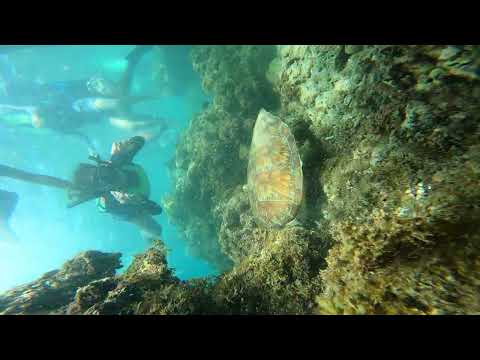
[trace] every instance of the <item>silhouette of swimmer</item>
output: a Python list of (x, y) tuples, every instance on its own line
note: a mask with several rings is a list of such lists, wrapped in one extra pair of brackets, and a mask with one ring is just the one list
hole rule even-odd
[[(129, 114), (131, 105), (153, 98), (149, 96), (129, 96), (135, 70), (140, 60), (154, 46), (136, 46), (127, 56), (128, 65), (119, 82), (113, 82), (97, 75), (85, 80), (59, 81), (43, 84), (18, 78), (14, 67), (2, 53), (2, 49), (0, 45), (0, 76), (2, 80), (4, 96), (0, 96), (0, 119), (6, 126), (19, 127), (47, 128), (68, 135), (75, 136), (86, 142), (91, 149), (93, 144), (88, 137), (79, 130), (84, 126), (104, 120), (106, 116), (113, 116)], [(13, 51), (16, 49), (6, 46), (3, 51)]]

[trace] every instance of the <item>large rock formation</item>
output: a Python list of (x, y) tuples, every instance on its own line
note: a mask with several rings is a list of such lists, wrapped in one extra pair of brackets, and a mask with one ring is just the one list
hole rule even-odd
[(120, 258), (121, 254), (117, 253), (109, 254), (96, 251), (88, 251), (80, 254), (71, 260), (65, 263), (60, 270), (54, 270), (45, 274), (37, 280), (28, 284), (17, 287), (5, 293), (0, 295), (0, 314), (58, 314), (65, 313), (67, 305), (74, 299), (77, 289), (99, 279), (114, 276), (116, 269), (120, 268)]
[[(241, 272), (259, 262), (255, 254), (274, 251), (262, 239), (261, 232), (252, 216), (242, 186), (245, 182), (246, 160), (254, 117), (261, 106), (277, 113), (291, 127), (299, 147), (304, 167), (306, 193), (304, 206), (298, 219), (303, 232), (313, 232), (321, 245), (318, 251), (333, 244), (326, 258), (328, 265), (321, 273), (324, 289), (318, 293), (318, 313), (470, 313), (478, 311), (478, 236), (475, 225), (479, 220), (479, 106), (476, 99), (480, 93), (480, 59), (479, 46), (279, 46), (266, 69), (263, 55), (272, 51), (248, 52), (249, 47), (209, 47), (196, 50), (194, 58), (207, 90), (211, 90), (215, 97), (214, 105), (196, 119), (180, 144), (177, 156), (182, 176), (177, 177), (177, 185), (198, 181), (193, 189), (212, 189), (208, 205), (194, 217), (183, 214), (184, 223), (194, 218), (197, 224), (210, 224), (208, 242), (199, 241), (196, 247), (215, 246), (236, 265), (223, 279), (231, 279), (264, 271), (267, 283), (272, 270), (265, 264), (255, 271)], [(236, 76), (250, 69), (237, 59), (260, 54), (259, 67), (264, 70)], [(178, 197), (178, 191), (170, 198), (174, 208), (184, 209), (199, 203), (190, 196)], [(262, 309), (269, 290), (263, 287), (263, 297), (252, 296), (250, 309)], [(204, 143), (199, 151), (182, 151), (189, 143)], [(239, 64), (234, 68), (223, 63), (235, 58)], [(267, 81), (280, 101), (268, 91), (265, 97)], [(191, 239), (201, 233), (189, 226)], [(212, 120), (208, 126), (201, 126), (207, 114)], [(314, 276), (303, 280), (304, 284), (318, 281)], [(305, 252), (302, 257), (307, 263), (312, 252)], [(210, 129), (208, 138), (198, 128)], [(244, 288), (254, 284), (243, 280)]]

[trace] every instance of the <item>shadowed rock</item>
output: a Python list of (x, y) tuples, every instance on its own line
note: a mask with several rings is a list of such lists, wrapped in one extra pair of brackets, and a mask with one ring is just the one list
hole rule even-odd
[(61, 269), (52, 271), (45, 274), (37, 280), (28, 284), (17, 287), (1, 295), (0, 296), (0, 314), (48, 314), (63, 313), (66, 306), (74, 299), (77, 289), (90, 283), (95, 280), (114, 276), (116, 269), (121, 267), (120, 261), (121, 253), (104, 253), (97, 251), (88, 251), (81, 253), (64, 264)]

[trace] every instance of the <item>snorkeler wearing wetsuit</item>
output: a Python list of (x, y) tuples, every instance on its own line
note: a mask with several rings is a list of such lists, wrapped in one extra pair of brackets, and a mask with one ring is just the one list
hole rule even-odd
[(134, 157), (145, 144), (145, 139), (139, 136), (135, 136), (125, 141), (117, 142), (112, 145), (110, 161), (102, 161), (98, 156), (89, 158), (96, 161), (97, 165), (80, 163), (74, 174), (72, 187), (69, 191), (70, 204), (67, 206), (71, 208), (89, 200), (97, 199), (97, 206), (101, 212), (112, 214), (115, 218), (135, 224), (146, 234), (149, 239), (161, 239), (162, 227), (152, 218), (162, 213), (162, 208), (157, 204), (149, 199), (150, 193), (150, 185), (148, 177), (141, 166), (132, 162)]
[(142, 56), (151, 50), (152, 46), (138, 46), (127, 55), (128, 66), (119, 83), (111, 82), (104, 78), (95, 76), (87, 80), (61, 81), (44, 84), (19, 79), (16, 75), (13, 66), (6, 60), (4, 55), (0, 55), (0, 64), (3, 81), (3, 97), (0, 93), (0, 102), (5, 104), (0, 106), (0, 121), (11, 126), (26, 126), (38, 128), (48, 128), (69, 135), (81, 137), (90, 146), (92, 145), (88, 137), (78, 130), (86, 124), (102, 121), (107, 116), (128, 113), (131, 104), (152, 98), (147, 96), (129, 97), (134, 71)]

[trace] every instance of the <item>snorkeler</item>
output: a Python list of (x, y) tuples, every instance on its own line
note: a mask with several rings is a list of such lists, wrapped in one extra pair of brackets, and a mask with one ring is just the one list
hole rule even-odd
[(95, 76), (89, 79), (86, 83), (87, 88), (92, 96), (79, 97), (72, 105), (75, 111), (80, 112), (102, 112), (111, 115), (121, 113), (129, 113), (131, 105), (140, 102), (153, 99), (153, 96), (131, 96), (131, 86), (135, 69), (142, 57), (151, 50), (154, 46), (143, 46), (136, 46), (126, 57), (128, 65), (119, 82), (114, 82), (100, 76)]
[(91, 156), (90, 159), (96, 161), (96, 165), (82, 163), (77, 167), (73, 177), (73, 184), (69, 191), (70, 203), (67, 207), (71, 208), (89, 200), (97, 199), (97, 206), (100, 211), (108, 213), (121, 220), (127, 221), (137, 225), (151, 239), (161, 239), (162, 227), (152, 218), (162, 213), (162, 208), (157, 204), (149, 199), (150, 193), (150, 185), (148, 177), (141, 166), (132, 162), (133, 158), (144, 145), (146, 140), (142, 137), (136, 136), (125, 141), (117, 142), (112, 145), (110, 161), (103, 161), (98, 156)]
[(128, 66), (119, 83), (111, 82), (102, 77), (95, 76), (87, 80), (61, 81), (43, 84), (19, 79), (13, 66), (4, 55), (0, 55), (0, 64), (3, 94), (0, 94), (0, 110), (0, 121), (8, 126), (42, 128), (47, 128), (65, 134), (79, 137), (92, 147), (92, 141), (78, 129), (89, 123), (99, 122), (110, 116), (123, 115), (129, 113), (130, 105), (153, 98), (149, 96), (129, 96), (130, 88), (135, 68), (143, 55), (150, 50), (152, 46), (138, 46), (127, 55)]

